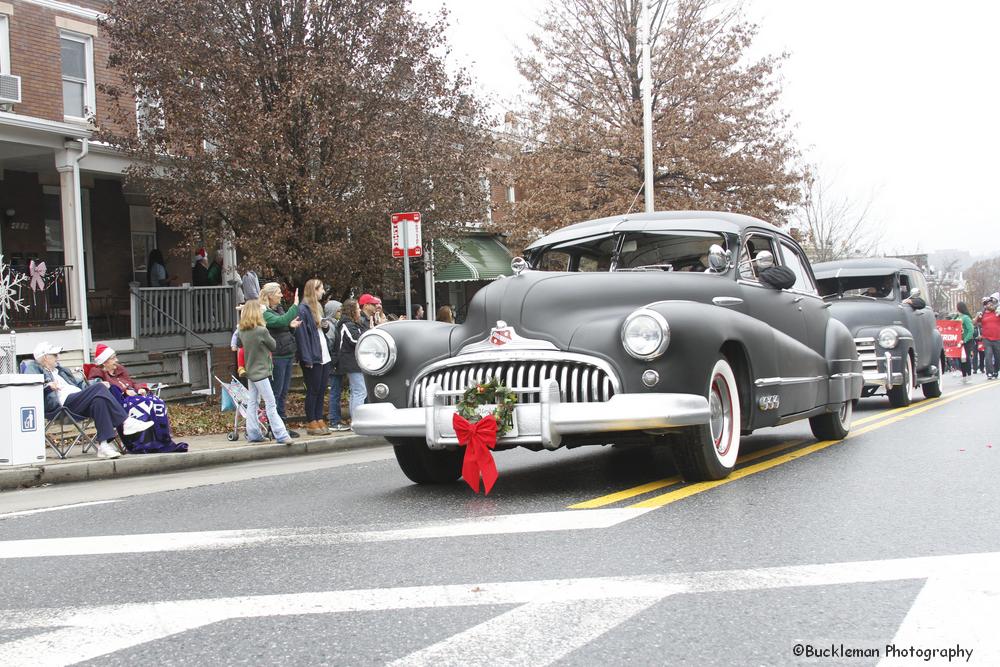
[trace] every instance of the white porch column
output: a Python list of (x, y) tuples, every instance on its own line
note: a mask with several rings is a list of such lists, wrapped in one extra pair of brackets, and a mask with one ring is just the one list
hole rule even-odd
[(81, 190), (79, 172), (79, 160), (86, 155), (88, 147), (85, 139), (83, 142), (67, 141), (64, 149), (56, 151), (55, 158), (56, 168), (60, 175), (60, 187), (63, 240), (65, 262), (73, 267), (72, 286), (69, 293), (72, 317), (71, 323), (81, 326), (84, 362), (89, 361), (91, 352), (91, 345), (86, 296), (86, 269), (84, 261), (84, 245)]
[(224, 267), (222, 276), (224, 285), (227, 285), (237, 280), (236, 275), (237, 253), (232, 241), (231, 235), (227, 233), (224, 237), (222, 245)]

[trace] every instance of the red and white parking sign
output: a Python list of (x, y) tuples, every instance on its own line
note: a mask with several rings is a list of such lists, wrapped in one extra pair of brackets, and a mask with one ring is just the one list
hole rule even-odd
[(392, 258), (400, 258), (404, 257), (404, 236), (403, 225), (407, 226), (406, 233), (409, 257), (422, 257), (421, 217), (419, 212), (408, 212), (391, 214)]

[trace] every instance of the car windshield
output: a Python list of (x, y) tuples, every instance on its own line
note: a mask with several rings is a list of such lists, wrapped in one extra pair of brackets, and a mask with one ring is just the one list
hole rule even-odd
[(712, 245), (727, 246), (726, 238), (721, 234), (708, 232), (686, 231), (648, 232), (633, 232), (580, 239), (552, 246), (543, 250), (535, 263), (537, 270), (556, 271), (648, 271), (707, 272), (709, 265), (709, 251)]
[(857, 299), (866, 298), (876, 300), (894, 300), (894, 275), (876, 275), (824, 278), (818, 279), (819, 293), (824, 299), (839, 298), (852, 298)]

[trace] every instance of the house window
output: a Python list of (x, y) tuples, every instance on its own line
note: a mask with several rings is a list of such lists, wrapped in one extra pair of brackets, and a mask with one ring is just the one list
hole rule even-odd
[(92, 37), (75, 33), (62, 32), (60, 38), (64, 115), (67, 119), (78, 120), (86, 120), (88, 116), (93, 114), (95, 109), (95, 94), (93, 64), (93, 44)]
[(5, 14), (0, 14), (0, 74), (10, 74), (10, 53), (9, 30), (9, 16)]
[(136, 101), (136, 117), (138, 133), (140, 137), (165, 127), (164, 119), (161, 108), (162, 104), (160, 98), (151, 94), (138, 95)]
[(512, 204), (516, 202), (515, 195), (515, 188), (512, 184), (506, 187), (506, 202)]

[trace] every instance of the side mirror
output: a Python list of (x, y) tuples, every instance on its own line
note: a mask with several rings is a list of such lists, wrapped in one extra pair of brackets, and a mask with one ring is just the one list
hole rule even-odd
[(785, 266), (770, 266), (760, 271), (760, 281), (766, 285), (775, 289), (784, 290), (792, 288), (795, 284), (797, 279), (795, 273)]
[(731, 251), (724, 250), (721, 246), (714, 244), (710, 247), (709, 254), (709, 268), (714, 272), (721, 273), (727, 270), (731, 264)]
[(759, 251), (754, 259), (758, 267), (758, 270), (762, 270), (773, 267), (775, 265), (773, 253), (767, 250)]

